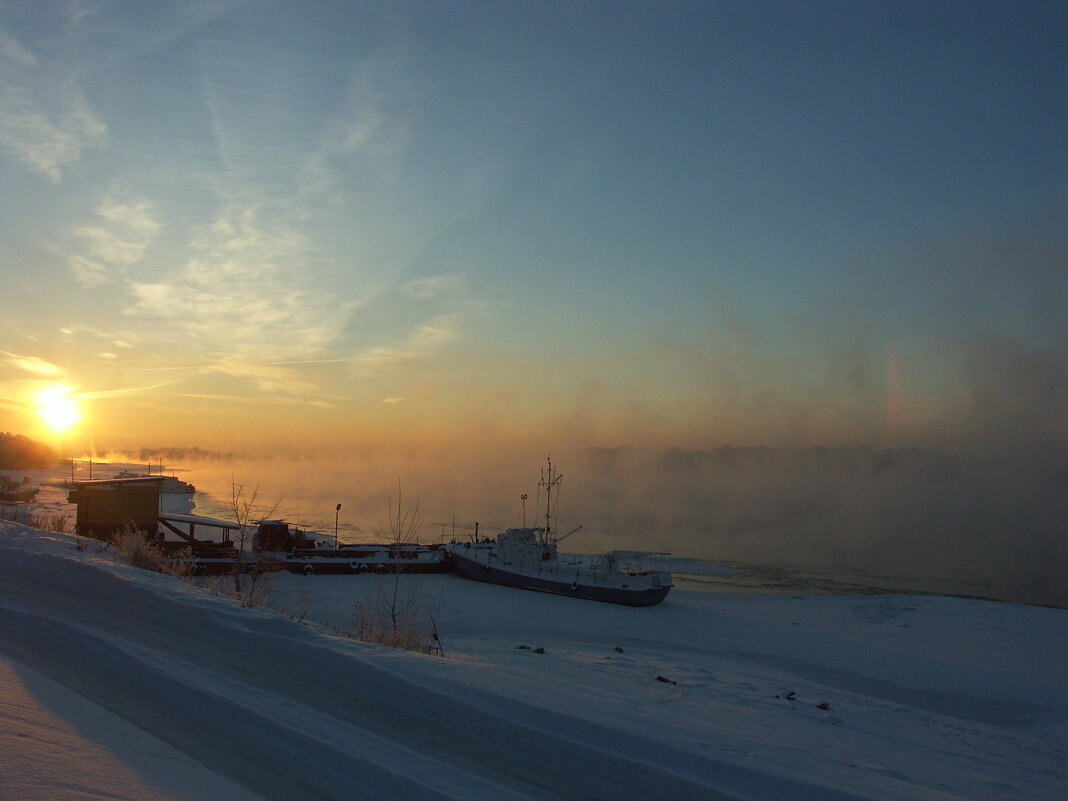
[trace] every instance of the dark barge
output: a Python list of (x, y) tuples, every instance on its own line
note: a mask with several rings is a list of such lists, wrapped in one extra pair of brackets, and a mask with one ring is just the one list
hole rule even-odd
[(426, 545), (411, 543), (341, 543), (332, 548), (326, 547), (305, 532), (291, 528), (283, 521), (269, 520), (260, 523), (253, 542), (253, 550), (259, 556), (277, 565), (279, 569), (309, 575), (319, 574), (402, 573), (440, 573), (454, 571), (448, 551), (442, 545)]
[[(450, 556), (444, 546), (407, 543), (342, 543), (334, 547), (325, 547), (311, 535), (280, 520), (266, 520), (259, 523), (251, 538), (252, 552), (239, 552), (232, 544), (197, 541), (188, 544), (190, 560), (194, 563), (194, 572), (201, 574), (223, 574), (231, 572), (280, 571), (308, 575), (338, 575), (404, 573), (441, 573), (454, 571)], [(233, 524), (228, 524), (227, 534), (234, 529)], [(174, 543), (182, 548), (187, 543)]]

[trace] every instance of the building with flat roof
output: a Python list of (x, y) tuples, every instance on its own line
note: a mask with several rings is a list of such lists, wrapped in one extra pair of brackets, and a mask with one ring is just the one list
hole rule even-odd
[(114, 533), (131, 527), (154, 535), (158, 535), (163, 476), (141, 476), (130, 478), (118, 478), (82, 481), (74, 483), (68, 495), (68, 502), (77, 505), (76, 531), (80, 534), (106, 540)]

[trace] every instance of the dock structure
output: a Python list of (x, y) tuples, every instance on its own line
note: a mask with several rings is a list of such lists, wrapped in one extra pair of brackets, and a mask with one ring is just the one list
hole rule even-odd
[(177, 558), (191, 560), (197, 573), (245, 572), (262, 569), (281, 570), (309, 575), (405, 572), (450, 572), (452, 568), (448, 553), (442, 546), (397, 543), (341, 544), (334, 548), (325, 548), (312, 536), (279, 520), (260, 520), (248, 541), (239, 544), (251, 547), (251, 552), (241, 554), (233, 533), (244, 528), (240, 524), (203, 516), (163, 512), (161, 506), (164, 476), (152, 475), (80, 481), (71, 485), (67, 501), (77, 506), (76, 524), (78, 533), (106, 541), (117, 533), (132, 529), (144, 532), (164, 549), (184, 552)]
[[(236, 523), (198, 515), (164, 513), (160, 513), (158, 521), (162, 529), (177, 536), (189, 546), (194, 554), (210, 554), (219, 555), (234, 554), (236, 546), (231, 537), (232, 532), (240, 530), (242, 526)], [(196, 535), (198, 527), (205, 537), (198, 539)]]
[[(76, 505), (76, 529), (79, 534), (107, 541), (116, 533), (132, 529), (146, 533), (160, 545), (167, 545), (166, 534), (171, 533), (179, 538), (181, 546), (189, 546), (194, 556), (204, 553), (215, 555), (234, 555), (234, 545), (230, 536), (232, 531), (241, 527), (237, 524), (202, 516), (166, 513), (162, 511), (162, 493), (165, 475), (151, 475), (90, 480), (73, 483), (68, 494), (68, 502)], [(197, 538), (197, 529), (214, 533), (212, 537)]]

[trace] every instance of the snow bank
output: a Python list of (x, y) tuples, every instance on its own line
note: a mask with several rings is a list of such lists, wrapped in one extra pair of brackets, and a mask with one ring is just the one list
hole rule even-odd
[[(4, 729), (36, 743), (0, 764), (26, 788), (48, 776), (57, 748), (73, 755), (74, 764), (124, 775), (156, 792), (117, 791), (108, 797), (312, 799), (327, 798), (883, 799), (1059, 799), (1068, 762), (1068, 704), (1056, 684), (1068, 667), (1068, 611), (928, 596), (738, 596), (675, 591), (661, 607), (633, 609), (482, 585), (449, 575), (403, 577), (435, 612), (448, 659), (405, 653), (337, 637), (311, 621), (344, 624), (356, 603), (376, 593), (375, 576), (276, 576), (272, 603), (304, 615), (305, 624), (266, 610), (247, 610), (177, 580), (115, 564), (108, 555), (75, 548), (75, 539), (0, 523), (0, 686), (4, 693)], [(175, 780), (190, 760), (212, 776), (198, 796)], [(100, 718), (137, 730), (138, 736), (104, 736)], [(55, 700), (69, 692), (83, 699), (76, 705)], [(235, 784), (246, 794), (218, 790)]]

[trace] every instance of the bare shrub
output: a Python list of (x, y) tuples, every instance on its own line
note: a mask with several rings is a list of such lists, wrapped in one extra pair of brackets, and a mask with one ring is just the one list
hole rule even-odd
[(114, 550), (117, 559), (132, 566), (187, 580), (193, 573), (194, 563), (190, 556), (189, 548), (174, 552), (169, 552), (162, 548), (156, 537), (131, 524), (121, 531), (116, 531), (110, 539), (109, 543)]
[(215, 596), (231, 598), (237, 601), (242, 608), (249, 608), (260, 606), (271, 606), (275, 590), (273, 583), (277, 571), (276, 564), (265, 559), (246, 563), (241, 580), (235, 588), (232, 571), (225, 574), (198, 575), (194, 572), (189, 576), (190, 581)]
[(72, 530), (71, 519), (69, 513), (54, 513), (50, 514), (39, 514), (31, 515), (29, 526), (42, 530), (60, 533), (68, 533)]
[[(245, 565), (250, 561), (245, 552), (251, 550), (254, 535), (261, 521), (272, 517), (283, 499), (276, 500), (269, 508), (259, 502), (259, 487), (248, 491), (244, 484), (237, 483), (232, 476), (229, 482), (230, 493), (229, 510), (239, 527), (235, 533), (237, 552), (232, 574), (234, 594), (244, 606), (264, 605), (269, 598), (269, 577), (264, 575), (270, 571), (262, 563), (262, 559), (252, 560), (253, 564), (246, 570)], [(242, 578), (244, 574), (252, 585), (251, 589), (244, 588)], [(261, 585), (261, 578), (267, 579)]]
[(211, 575), (194, 577), (194, 583), (206, 590), (216, 597), (229, 594), (228, 588), (224, 588), (224, 585), (229, 583), (226, 576), (218, 575)]
[(173, 576), (189, 582), (195, 571), (195, 562), (190, 548), (186, 547), (179, 550), (170, 552), (163, 552), (162, 571), (165, 575)]
[(114, 531), (110, 539), (110, 543), (116, 554), (116, 558), (128, 565), (157, 572), (162, 572), (163, 556), (162, 550), (150, 537), (147, 533), (130, 524), (125, 529)]
[(423, 653), (431, 653), (433, 625), (423, 608), (422, 599), (408, 587), (395, 599), (379, 585), (376, 597), (367, 603), (356, 602), (353, 617), (356, 638), (366, 642), (371, 642), (395, 648)]
[(285, 607), (278, 608), (279, 613), (284, 615), (300, 623), (304, 623), (305, 618), (308, 612), (309, 600), (307, 593), (303, 589), (300, 593), (298, 601), (294, 609), (289, 609)]
[(110, 544), (106, 541), (101, 540), (91, 537), (87, 538), (83, 536), (75, 528), (75, 538), (76, 536), (75, 548), (79, 553), (88, 550), (93, 553), (102, 553), (110, 548)]
[(424, 600), (411, 581), (402, 582), (403, 563), (400, 558), (401, 546), (415, 543), (422, 523), (418, 501), (404, 505), (401, 492), (398, 486), (398, 500), (395, 510), (391, 498), (388, 510), (388, 530), (390, 549), (395, 558), (388, 579), (377, 579), (375, 597), (366, 603), (356, 602), (351, 626), (345, 634), (367, 642), (372, 642), (395, 648), (424, 653), (440, 652), (434, 619), (426, 610)]
[(233, 595), (239, 602), (242, 607), (247, 608), (258, 606), (269, 606), (274, 593), (273, 581), (277, 571), (272, 559), (260, 558), (248, 564), (247, 570), (244, 574), (244, 581), (239, 584), (235, 583)]

